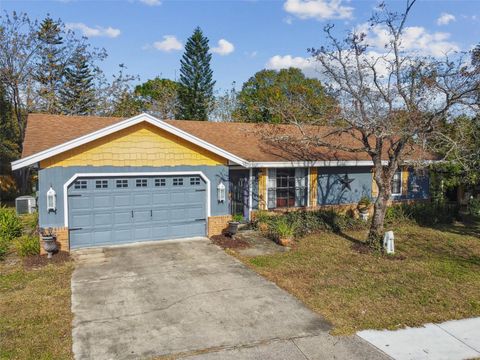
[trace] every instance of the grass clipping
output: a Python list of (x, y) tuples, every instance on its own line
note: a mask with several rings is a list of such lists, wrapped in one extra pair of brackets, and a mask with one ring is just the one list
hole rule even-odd
[(369, 252), (359, 252), (354, 240), (366, 238), (365, 232), (350, 232), (346, 234), (321, 233), (301, 239), (291, 252), (273, 255), (242, 259), (246, 264), (300, 299), (312, 309), (322, 315), (334, 325), (333, 334), (350, 334), (363, 329), (393, 329), (480, 315), (480, 241), (478, 232), (460, 225), (434, 229), (409, 224), (400, 226), (395, 230), (396, 252), (395, 257), (383, 256)]

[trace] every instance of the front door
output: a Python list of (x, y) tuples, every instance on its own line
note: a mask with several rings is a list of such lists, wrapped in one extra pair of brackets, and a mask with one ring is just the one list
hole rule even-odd
[(249, 170), (230, 170), (230, 187), (231, 191), (230, 195), (231, 201), (231, 215), (242, 215), (245, 219), (249, 219)]

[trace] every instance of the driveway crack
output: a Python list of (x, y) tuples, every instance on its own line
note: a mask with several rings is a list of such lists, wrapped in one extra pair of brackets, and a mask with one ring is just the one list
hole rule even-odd
[(251, 289), (269, 287), (269, 284), (265, 284), (258, 286), (252, 286), (229, 288), (202, 292), (190, 295), (179, 299), (166, 306), (158, 308), (154, 308), (147, 311), (143, 311), (135, 313), (118, 316), (113, 317), (109, 317), (91, 320), (85, 320), (74, 323), (76, 327), (87, 323), (107, 323), (113, 320), (120, 320), (137, 316), (142, 315), (150, 314), (151, 313), (164, 311), (169, 309), (178, 304), (191, 299), (195, 297), (230, 291), (236, 290)]

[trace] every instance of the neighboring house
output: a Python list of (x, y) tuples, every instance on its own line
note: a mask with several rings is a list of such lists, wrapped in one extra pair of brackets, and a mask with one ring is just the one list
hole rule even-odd
[[(95, 246), (143, 241), (215, 235), (222, 231), (233, 213), (250, 217), (252, 212), (259, 209), (312, 208), (334, 205), (351, 206), (363, 196), (376, 197), (376, 188), (372, 176), (372, 164), (367, 155), (317, 149), (308, 155), (269, 143), (260, 132), (268, 126), (243, 123), (221, 123), (197, 121), (162, 121), (144, 113), (128, 119), (101, 117), (30, 114), (28, 119), (22, 158), (12, 163), (13, 170), (34, 165), (38, 170), (38, 199), (39, 225), (44, 228), (53, 227), (64, 250)], [(404, 165), (395, 176), (393, 200), (428, 199), (429, 177)], [(286, 131), (295, 131), (287, 125), (281, 125)]]

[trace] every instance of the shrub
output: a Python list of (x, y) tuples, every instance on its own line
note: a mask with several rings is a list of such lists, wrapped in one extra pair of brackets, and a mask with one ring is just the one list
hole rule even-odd
[(232, 222), (242, 222), (244, 218), (243, 217), (241, 214), (236, 214), (232, 216)]
[(18, 253), (18, 255), (23, 257), (28, 256), (36, 255), (40, 253), (40, 245), (39, 238), (35, 236), (25, 235), (16, 239), (14, 243), (16, 252)]
[(4, 258), (8, 251), (9, 247), (9, 243), (0, 239), (0, 260)]
[(402, 204), (394, 205), (388, 208), (386, 214), (386, 221), (391, 223), (397, 221), (402, 221), (409, 220), (414, 221), (420, 225), (450, 224), (457, 218), (459, 209), (458, 205), (453, 205), (441, 203), (404, 203)]
[(468, 203), (468, 207), (469, 213), (473, 216), (480, 216), (480, 198), (475, 198), (471, 197)]
[(20, 219), (22, 223), (23, 229), (24, 234), (34, 235), (38, 235), (38, 213), (36, 210), (34, 213), (30, 214), (25, 214), (20, 216)]
[[(260, 211), (255, 215), (254, 228), (264, 231), (267, 235), (275, 238), (278, 234), (279, 230), (282, 231), (292, 232), (295, 237), (301, 237), (306, 235), (323, 231), (328, 231), (341, 232), (347, 230), (363, 229), (369, 224), (359, 219), (356, 219), (351, 216), (338, 213), (332, 210), (319, 210), (315, 211), (294, 211), (283, 214), (269, 214), (264, 211)], [(269, 227), (266, 232), (264, 227)], [(289, 228), (287, 231), (287, 224)]]
[(15, 238), (21, 235), (22, 231), (22, 224), (14, 209), (10, 208), (0, 207), (0, 242), (4, 242), (9, 243)]

